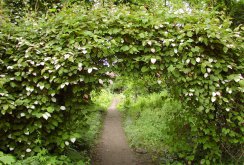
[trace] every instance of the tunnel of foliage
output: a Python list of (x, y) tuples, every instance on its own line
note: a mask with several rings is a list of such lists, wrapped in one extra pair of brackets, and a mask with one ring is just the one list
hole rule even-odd
[(213, 162), (218, 163), (222, 157), (229, 157), (233, 159), (243, 153), (243, 126), (244, 122), (243, 101), (244, 82), (243, 77), (244, 70), (243, 51), (243, 27), (230, 28), (230, 20), (217, 12), (193, 10), (191, 12), (179, 10), (175, 11), (159, 7), (148, 9), (143, 6), (114, 6), (110, 8), (94, 8), (89, 10), (85, 7), (75, 5), (69, 8), (64, 8), (54, 16), (50, 16), (35, 18), (27, 17), (16, 26), (7, 21), (1, 22), (0, 45), (0, 103), (1, 107), (0, 120), (0, 136), (1, 140), (0, 149), (5, 153), (11, 153), (19, 156), (23, 155), (30, 156), (45, 148), (50, 152), (62, 152), (67, 144), (77, 138), (83, 138), (80, 134), (71, 131), (69, 123), (75, 122), (78, 112), (84, 116), (84, 122), (80, 124), (80, 129), (86, 134), (87, 125), (86, 116), (89, 110), (85, 107), (90, 103), (90, 92), (94, 89), (100, 89), (103, 85), (112, 81), (110, 72), (116, 72), (122, 75), (130, 74), (136, 78), (142, 75), (156, 75), (164, 79), (167, 88), (172, 96), (181, 103), (184, 108), (183, 114), (184, 122), (181, 129), (187, 136), (184, 140), (183, 147), (172, 139), (173, 146), (171, 152), (176, 153), (183, 161), (194, 162)]

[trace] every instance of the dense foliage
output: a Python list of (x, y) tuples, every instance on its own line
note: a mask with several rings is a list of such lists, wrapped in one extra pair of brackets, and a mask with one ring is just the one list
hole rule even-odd
[(61, 8), (62, 7), (62, 3), (61, 5), (60, 0), (33, 0), (35, 1), (27, 0), (14, 0), (16, 1), (8, 0), (1, 0), (1, 2), (8, 14), (11, 18), (13, 20), (17, 20), (21, 17), (25, 15), (29, 12), (31, 11), (40, 12), (45, 12), (49, 9), (53, 9), (53, 11)]
[[(85, 7), (75, 5), (70, 8), (65, 8), (54, 16), (48, 16), (37, 19), (27, 18), (17, 26), (5, 23), (1, 26), (0, 41), (0, 103), (2, 107), (0, 117), (0, 137), (2, 142), (0, 148), (6, 153), (29, 156), (41, 151), (42, 147), (51, 152), (63, 151), (69, 144), (74, 142), (77, 138), (84, 139), (81, 135), (85, 134), (89, 125), (86, 117), (91, 111), (88, 107), (90, 100), (90, 92), (106, 83), (112, 83), (110, 71), (116, 71), (121, 74), (134, 73), (135, 79), (144, 74), (152, 75), (156, 74), (164, 80), (171, 94), (176, 100), (181, 102), (186, 118), (184, 127), (188, 132), (187, 147), (174, 148), (171, 152), (177, 152), (179, 157), (190, 162), (219, 162), (223, 156), (238, 160), (243, 146), (243, 120), (244, 116), (243, 109), (243, 48), (242, 27), (231, 30), (229, 20), (218, 13), (183, 9), (177, 10), (168, 10), (158, 6), (148, 9), (143, 6), (120, 6), (109, 8), (93, 8), (89, 10)], [(84, 134), (77, 133), (74, 122), (79, 121), (84, 121), (79, 123), (79, 128)]]
[(188, 3), (192, 6), (197, 6), (200, 8), (211, 8), (215, 10), (222, 11), (223, 11), (228, 15), (232, 17), (233, 24), (231, 25), (236, 26), (243, 24), (242, 25), (244, 24), (244, 1), (242, 0), (187, 0)]
[[(123, 92), (124, 98), (118, 107), (124, 114), (124, 123), (126, 132), (131, 145), (137, 152), (149, 152), (156, 164), (181, 164), (180, 161), (184, 164), (195, 163), (195, 161), (189, 161), (194, 157), (191, 155), (184, 155), (187, 150), (191, 151), (192, 142), (190, 137), (192, 132), (189, 129), (189, 119), (191, 116), (183, 106), (181, 102), (171, 97), (165, 88), (161, 88), (162, 92), (152, 93), (145, 90), (138, 90), (146, 87), (139, 83), (142, 80), (140, 79), (127, 82), (125, 89)], [(226, 156), (221, 158), (221, 162), (215, 163), (213, 161), (205, 160), (200, 161), (203, 164), (238, 164), (243, 162), (242, 149), (240, 149), (239, 154), (233, 155), (233, 157)], [(164, 84), (161, 81), (157, 88), (156, 86), (150, 86), (150, 88), (157, 89)], [(146, 79), (146, 83), (156, 81), (152, 79)], [(198, 159), (199, 155), (195, 154), (195, 159)], [(121, 84), (121, 81), (115, 83)]]
[(136, 150), (144, 150), (148, 152), (153, 158), (156, 164), (178, 163), (181, 159), (178, 157), (177, 152), (173, 152), (176, 150), (179, 151), (182, 149), (187, 149), (189, 144), (188, 145), (187, 139), (189, 132), (185, 126), (186, 122), (186, 118), (180, 102), (170, 98), (169, 94), (165, 90), (159, 93), (146, 94), (140, 95), (135, 98), (134, 94), (125, 91), (125, 99), (120, 103), (119, 108), (125, 115), (125, 130), (131, 145)]
[(237, 3), (233, 4), (232, 8), (233, 9), (229, 10), (230, 16), (232, 16), (233, 20), (233, 24), (234, 26), (243, 25), (244, 23), (244, 1), (240, 1)]

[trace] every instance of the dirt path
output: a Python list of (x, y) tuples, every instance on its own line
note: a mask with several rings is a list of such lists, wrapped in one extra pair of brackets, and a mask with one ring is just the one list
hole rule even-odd
[(116, 110), (116, 106), (120, 100), (115, 98), (112, 103), (108, 110), (108, 111), (107, 115), (105, 119), (103, 132), (101, 138), (93, 156), (92, 165), (148, 165), (152, 164), (148, 162), (143, 158), (139, 156), (130, 149), (126, 140), (126, 138), (122, 127), (122, 123), (120, 113)]

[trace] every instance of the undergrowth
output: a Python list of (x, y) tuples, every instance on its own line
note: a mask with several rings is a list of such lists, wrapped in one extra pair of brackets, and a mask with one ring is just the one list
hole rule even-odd
[[(181, 113), (177, 113), (182, 109), (180, 102), (176, 101), (169, 97), (167, 91), (164, 91), (160, 93), (154, 93), (147, 95), (143, 95), (132, 101), (131, 98), (125, 98), (118, 107), (123, 112), (125, 117), (124, 122), (125, 131), (128, 137), (130, 144), (133, 148), (145, 150), (150, 153), (155, 161), (164, 162), (164, 163), (172, 161), (174, 158), (174, 156), (169, 154), (169, 141), (167, 141), (170, 132), (170, 128), (169, 124), (173, 125), (173, 119), (178, 117)], [(176, 124), (183, 124), (183, 121), (178, 120)]]
[[(188, 109), (193, 107), (184, 106), (181, 102), (172, 97), (166, 89), (161, 89), (161, 91), (151, 93), (138, 91), (141, 87), (137, 84), (137, 80), (127, 82), (127, 88), (124, 88), (122, 100), (118, 106), (118, 108), (124, 115), (124, 128), (130, 144), (132, 148), (139, 151), (148, 152), (148, 153), (156, 164), (193, 164), (197, 163), (197, 159), (202, 156), (202, 153), (198, 151), (198, 148), (194, 148), (194, 145), (199, 138), (195, 136), (191, 136), (192, 130), (189, 125), (189, 120), (193, 122), (193, 124), (197, 124), (197, 118), (189, 114)], [(230, 159), (222, 157), (220, 162), (216, 163), (210, 162), (205, 162), (202, 164), (239, 164), (243, 160), (239, 160), (239, 163), (234, 160), (236, 159)], [(196, 161), (187, 161), (184, 159), (193, 160), (194, 158), (191, 154), (185, 155), (187, 153), (191, 152), (193, 149)]]

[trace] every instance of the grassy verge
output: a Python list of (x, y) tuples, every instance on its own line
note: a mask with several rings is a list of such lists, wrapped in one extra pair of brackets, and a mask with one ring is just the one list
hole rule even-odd
[[(177, 133), (171, 130), (176, 129), (183, 122), (180, 118), (181, 104), (169, 97), (167, 92), (164, 91), (160, 93), (155, 93), (146, 95), (142, 95), (135, 98), (128, 96), (117, 106), (123, 112), (124, 116), (124, 128), (130, 144), (132, 148), (136, 150), (140, 150), (148, 152), (148, 153), (156, 163), (163, 163), (161, 164), (176, 162), (174, 155), (170, 153), (171, 147), (170, 143), (173, 137), (177, 137), (173, 133)], [(177, 139), (180, 140), (180, 138)], [(184, 145), (184, 143), (181, 144)]]

